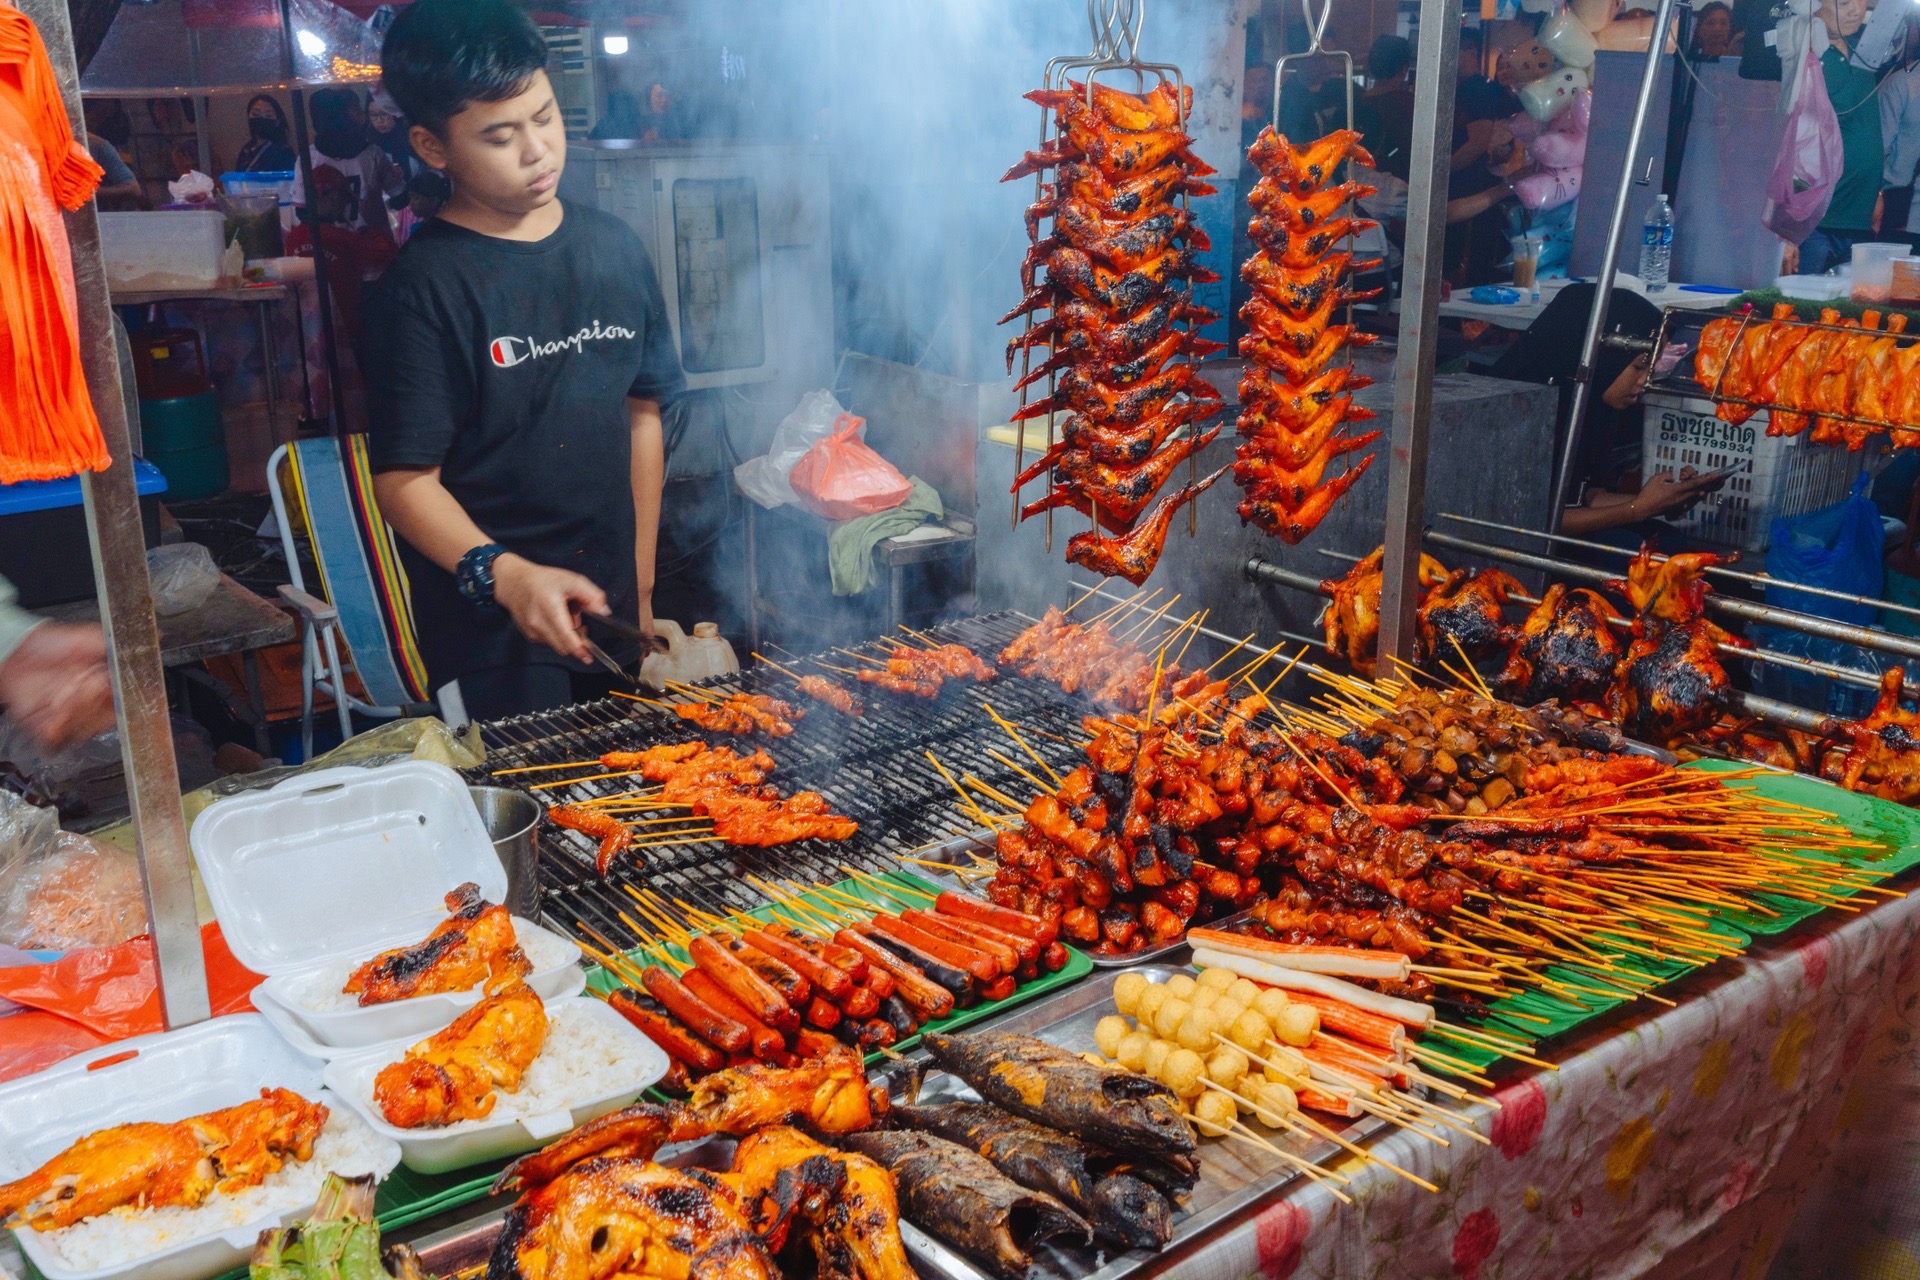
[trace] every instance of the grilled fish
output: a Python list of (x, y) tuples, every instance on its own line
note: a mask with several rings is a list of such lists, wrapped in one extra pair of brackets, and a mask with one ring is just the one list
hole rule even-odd
[[(1088, 1241), (1092, 1233), (1088, 1223), (1049, 1194), (1022, 1188), (982, 1157), (954, 1143), (921, 1133), (870, 1131), (839, 1136), (835, 1141), (880, 1163), (893, 1173), (906, 1218), (1007, 1278), (1023, 1278), (1034, 1263), (1028, 1248), (1041, 1241), (1065, 1235)], [(1026, 1240), (1016, 1239), (1016, 1229), (1024, 1229)]]
[(1025, 1118), (1115, 1150), (1164, 1156), (1189, 1154), (1197, 1147), (1194, 1132), (1180, 1113), (1175, 1093), (1155, 1080), (1117, 1068), (1095, 1067), (1078, 1056), (1029, 1037), (1004, 1033), (971, 1033), (952, 1035), (927, 1034), (922, 1041), (939, 1066), (969, 1083), (983, 1098)]
[(1171, 1205), (1155, 1187), (1133, 1175), (1112, 1172), (1122, 1162), (1104, 1150), (1020, 1118), (990, 1104), (962, 1102), (938, 1106), (896, 1105), (892, 1114), (907, 1127), (953, 1141), (981, 1155), (1021, 1186), (1049, 1193), (1091, 1222), (1098, 1237), (1126, 1248), (1159, 1249), (1172, 1238)]

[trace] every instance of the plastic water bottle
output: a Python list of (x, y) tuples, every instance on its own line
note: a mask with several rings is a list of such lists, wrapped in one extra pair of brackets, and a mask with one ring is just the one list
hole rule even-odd
[(1658, 291), (1668, 286), (1673, 236), (1673, 213), (1665, 194), (1661, 192), (1650, 210), (1644, 226), (1638, 273), (1647, 291)]

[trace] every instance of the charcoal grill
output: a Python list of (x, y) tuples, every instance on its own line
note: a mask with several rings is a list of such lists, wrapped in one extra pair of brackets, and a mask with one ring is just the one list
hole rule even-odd
[[(616, 698), (482, 724), (489, 762), (472, 780), (524, 789), (560, 780), (560, 772), (492, 775), (495, 770), (580, 760), (699, 737), (717, 745), (766, 748), (777, 766), (769, 781), (784, 794), (813, 789), (860, 826), (847, 842), (812, 840), (766, 849), (741, 849), (715, 839), (636, 850), (602, 879), (594, 870), (595, 843), (586, 836), (542, 823), (538, 858), (547, 918), (554, 927), (593, 944), (585, 926), (626, 947), (645, 940), (625, 918), (644, 924), (626, 887), (654, 892), (721, 915), (768, 905), (746, 876), (827, 884), (843, 879), (842, 864), (873, 872), (899, 870), (899, 859), (975, 834), (960, 818), (954, 788), (926, 758), (929, 751), (957, 778), (968, 774), (1017, 799), (1032, 795), (1032, 783), (989, 754), (990, 750), (1039, 772), (984, 709), (988, 706), (1015, 725), (1037, 754), (1062, 773), (1083, 760), (1081, 720), (1094, 705), (1043, 680), (1006, 673), (986, 685), (950, 679), (934, 700), (896, 694), (829, 672), (864, 701), (865, 715), (853, 719), (796, 693), (792, 680), (766, 665), (698, 684), (719, 692), (758, 692), (785, 699), (807, 712), (792, 735), (775, 739), (708, 734), (665, 710)], [(947, 623), (923, 633), (938, 642), (963, 644), (990, 662), (1033, 618), (1010, 611)], [(636, 789), (638, 778), (615, 778), (551, 787), (533, 793), (547, 803), (568, 803)], [(819, 661), (844, 669), (867, 665), (842, 653), (826, 653)], [(879, 657), (890, 652), (893, 642), (883, 637), (854, 650)]]

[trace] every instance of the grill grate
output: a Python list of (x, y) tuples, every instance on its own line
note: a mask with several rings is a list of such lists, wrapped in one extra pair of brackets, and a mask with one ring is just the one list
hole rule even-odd
[[(813, 789), (861, 826), (848, 842), (810, 840), (770, 849), (739, 849), (715, 839), (637, 850), (602, 880), (593, 869), (595, 843), (582, 834), (541, 824), (539, 864), (549, 922), (589, 942), (581, 923), (628, 947), (643, 939), (621, 916), (643, 923), (627, 890), (648, 890), (722, 915), (767, 904), (746, 875), (827, 885), (843, 878), (842, 863), (875, 872), (898, 870), (898, 859), (968, 835), (953, 788), (926, 758), (929, 749), (956, 778), (969, 775), (1018, 799), (1032, 794), (1032, 784), (988, 753), (992, 749), (1036, 773), (1031, 761), (985, 711), (986, 705), (1013, 723), (1036, 752), (1062, 773), (1082, 760), (1080, 722), (1093, 706), (1046, 681), (1005, 673), (989, 684), (949, 679), (935, 700), (895, 694), (829, 672), (863, 699), (866, 714), (852, 719), (806, 698), (769, 666), (701, 683), (720, 692), (760, 692), (787, 699), (807, 711), (791, 736), (775, 739), (709, 734), (661, 709), (614, 699), (482, 724), (489, 762), (474, 779), (521, 789), (558, 780), (556, 773), (487, 777), (493, 770), (594, 758), (607, 751), (638, 749), (700, 737), (716, 745), (765, 748), (778, 765), (769, 780), (784, 794)], [(990, 662), (1033, 619), (1009, 611), (945, 624), (926, 633), (939, 642), (964, 644)], [(635, 789), (638, 778), (619, 778), (555, 787), (534, 793), (549, 803), (574, 802)], [(893, 641), (878, 638), (855, 651), (884, 656)], [(831, 652), (821, 659), (834, 666), (859, 668), (856, 660)]]

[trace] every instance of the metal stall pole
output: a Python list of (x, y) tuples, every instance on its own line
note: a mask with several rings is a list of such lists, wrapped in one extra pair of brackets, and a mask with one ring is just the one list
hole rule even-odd
[(1444, 236), (1461, 19), (1457, 0), (1420, 0), (1415, 116), (1431, 127), (1417, 130), (1413, 145), (1394, 394), (1378, 649), (1379, 655), (1410, 663), (1414, 660), (1416, 581), (1424, 519), (1424, 495)]
[(1555, 533), (1561, 528), (1566, 499), (1584, 428), (1584, 418), (1592, 397), (1592, 378), (1619, 259), (1643, 135), (1664, 52), (1667, 30), (1674, 14), (1674, 0), (1659, 0), (1651, 39), (1623, 159), (1622, 167), (1575, 378), (1562, 451), (1555, 474), (1548, 529)]
[[(322, 233), (323, 227), (318, 218), (310, 141), (308, 132), (306, 96), (302, 88), (294, 52), (294, 37), (289, 0), (279, 0), (277, 7), (280, 22), (283, 66), (290, 89), (295, 143), (297, 149), (296, 164), (301, 177), (313, 253), (318, 324), (321, 331), (322, 351), (329, 382), (329, 411), (325, 418), (333, 435), (340, 435), (343, 427), (341, 379), (330, 291), (330, 272)], [(296, 318), (301, 311), (297, 285), (293, 290)], [(304, 371), (307, 358), (303, 337), (300, 355)], [(309, 384), (307, 411), (313, 413), (313, 400)]]
[[(189, 845), (170, 728), (157, 625), (148, 577), (127, 417), (95, 207), (91, 202), (66, 219), (77, 291), (79, 342), (90, 396), (113, 462), (106, 472), (80, 476), (94, 572), (109, 650), (121, 745), (166, 1024), (173, 1029), (209, 1018), (210, 1006), (190, 873)], [(37, 25), (52, 64), (75, 138), (85, 138), (74, 49), (66, 0), (18, 0), (20, 9)]]

